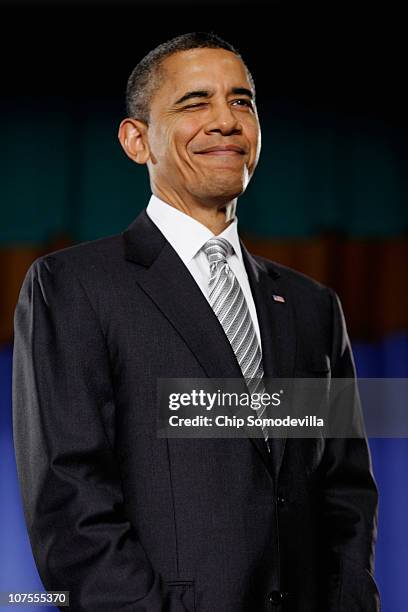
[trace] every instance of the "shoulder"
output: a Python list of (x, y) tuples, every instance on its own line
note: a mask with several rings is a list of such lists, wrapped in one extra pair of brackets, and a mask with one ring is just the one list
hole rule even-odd
[(263, 257), (252, 255), (258, 264), (262, 266), (269, 276), (276, 279), (276, 286), (282, 289), (282, 294), (290, 297), (297, 319), (304, 321), (317, 321), (328, 329), (333, 324), (342, 331), (343, 337), (347, 335), (347, 326), (341, 299), (335, 290), (301, 272)]
[(318, 324), (329, 328), (334, 320), (340, 321), (343, 326), (345, 322), (342, 305), (338, 295), (333, 289), (303, 273), (287, 266), (260, 256), (252, 255), (259, 266), (267, 273), (269, 278), (273, 281), (271, 285), (278, 295), (282, 295), (292, 307), (295, 317), (300, 321), (314, 321)]
[(103, 295), (112, 288), (113, 279), (123, 278), (123, 269), (126, 263), (124, 256), (123, 239), (121, 233), (110, 236), (77, 244), (47, 253), (36, 258), (28, 268), (20, 290), (20, 296), (28, 295), (29, 298), (37, 293), (47, 302), (52, 300), (65, 301), (72, 304), (85, 296), (92, 302), (96, 303), (96, 296)]
[(83, 242), (61, 249), (50, 252), (38, 258), (36, 263), (43, 264), (54, 262), (57, 264), (63, 264), (70, 265), (75, 267), (84, 265), (88, 262), (93, 262), (120, 257), (123, 253), (122, 238), (122, 234), (116, 234), (109, 236), (94, 240)]
[(114, 235), (80, 243), (61, 249), (50, 252), (37, 258), (30, 266), (29, 273), (37, 274), (43, 271), (55, 274), (63, 271), (64, 275), (76, 275), (79, 277), (96, 277), (103, 274), (114, 265), (124, 261), (122, 234), (114, 234)]
[(257, 263), (267, 272), (269, 277), (274, 279), (273, 285), (291, 306), (294, 318), (299, 326), (301, 342), (311, 345), (315, 345), (319, 337), (330, 340), (334, 346), (333, 355), (342, 354), (348, 349), (348, 338), (347, 327), (341, 302), (336, 292), (331, 288), (301, 272), (263, 257), (253, 256)]
[(283, 286), (287, 287), (290, 291), (302, 296), (309, 295), (311, 296), (322, 297), (332, 296), (336, 294), (332, 289), (315, 279), (299, 271), (261, 256), (252, 255), (258, 264), (266, 270), (269, 276), (276, 279)]

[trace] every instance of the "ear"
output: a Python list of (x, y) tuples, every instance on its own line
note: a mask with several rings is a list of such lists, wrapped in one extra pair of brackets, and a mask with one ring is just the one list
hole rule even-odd
[(146, 164), (150, 156), (150, 151), (147, 138), (147, 124), (139, 120), (129, 118), (125, 118), (120, 124), (118, 132), (118, 137), (122, 147), (129, 158), (135, 162), (141, 164)]

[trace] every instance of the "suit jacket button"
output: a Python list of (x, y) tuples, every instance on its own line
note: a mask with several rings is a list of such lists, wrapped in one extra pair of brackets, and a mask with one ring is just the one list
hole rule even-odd
[(277, 502), (279, 506), (284, 506), (282, 505), (286, 504), (287, 500), (283, 497), (282, 496), (278, 496), (277, 498)]
[(275, 590), (270, 593), (269, 594), (268, 598), (269, 602), (273, 605), (278, 605), (282, 603), (287, 596), (287, 593), (280, 591)]

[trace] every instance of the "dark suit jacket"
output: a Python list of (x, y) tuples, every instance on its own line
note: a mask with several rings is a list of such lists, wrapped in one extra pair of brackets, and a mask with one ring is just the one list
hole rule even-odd
[[(366, 439), (275, 439), (269, 457), (263, 439), (159, 439), (156, 434), (156, 387), (158, 378), (240, 378), (239, 366), (220, 324), (186, 267), (144, 211), (123, 233), (61, 250), (37, 259), (27, 272), (15, 313), (13, 397), (15, 451), (28, 531), (38, 571), (47, 590), (70, 590), (71, 609), (77, 612), (185, 612), (274, 612), (373, 612), (379, 609), (378, 594), (372, 576), (378, 500)], [(299, 273), (250, 254), (242, 248), (260, 324), (266, 377), (316, 376), (351, 377), (355, 372), (341, 307), (335, 293)], [(284, 295), (286, 303), (274, 302), (272, 294)]]

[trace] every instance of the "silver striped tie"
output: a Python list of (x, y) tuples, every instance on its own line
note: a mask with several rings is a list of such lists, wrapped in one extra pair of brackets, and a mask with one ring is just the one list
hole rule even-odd
[[(208, 259), (210, 266), (209, 295), (209, 302), (225, 332), (235, 354), (244, 378), (247, 379), (247, 385), (250, 393), (263, 392), (264, 388), (262, 379), (264, 375), (261, 352), (255, 329), (244, 294), (239, 283), (227, 261), (227, 257), (233, 254), (233, 247), (228, 241), (222, 238), (212, 238), (204, 244), (203, 249)], [(263, 434), (269, 451), (267, 427), (262, 427)], [(257, 411), (257, 417), (261, 417), (265, 409), (264, 405)]]

